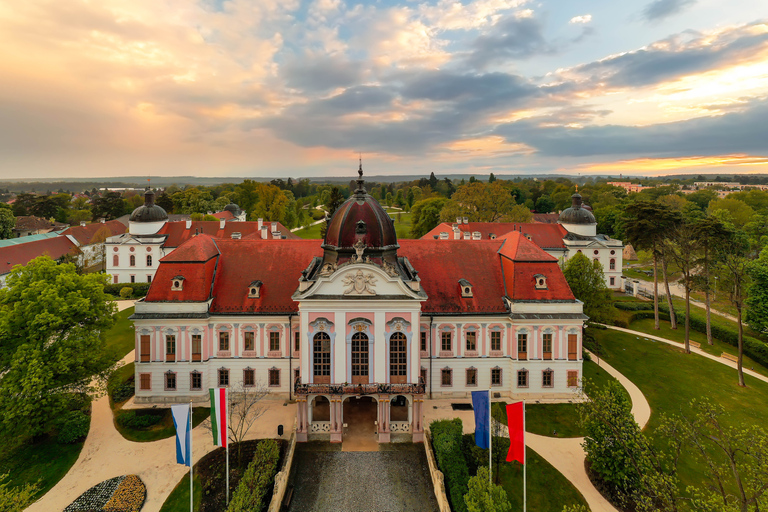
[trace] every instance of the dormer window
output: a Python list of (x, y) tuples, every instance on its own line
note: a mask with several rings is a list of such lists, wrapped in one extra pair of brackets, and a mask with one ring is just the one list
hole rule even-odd
[(496, 234), (494, 233), (489, 233), (489, 239), (494, 240), (497, 238)]
[(473, 288), (471, 284), (465, 279), (460, 279), (458, 282), (460, 286), (461, 292), (461, 298), (473, 298)]
[(546, 290), (547, 288), (547, 280), (545, 276), (540, 274), (535, 274), (534, 277), (535, 285), (535, 289), (538, 290)]
[(252, 282), (249, 286), (248, 291), (248, 298), (260, 298), (260, 289), (263, 283), (259, 280), (257, 280)]
[(531, 239), (532, 241), (532, 238), (530, 234), (525, 233), (524, 235), (526, 239), (530, 241)]
[(186, 279), (182, 276), (178, 275), (179, 276), (175, 276), (172, 280), (172, 290), (175, 291), (182, 291), (183, 289), (183, 283)]

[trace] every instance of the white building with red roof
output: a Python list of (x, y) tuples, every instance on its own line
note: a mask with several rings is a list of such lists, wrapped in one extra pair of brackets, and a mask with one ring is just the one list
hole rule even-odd
[(237, 390), (263, 382), (276, 395), (298, 400), (297, 437), (300, 442), (315, 438), (341, 443), (348, 415), (367, 408), (376, 420), (370, 424), (380, 443), (402, 436), (413, 441), (423, 441), (423, 410), (425, 398), (468, 398), (470, 391), (487, 389), (509, 400), (573, 400), (582, 376), (582, 328), (586, 317), (565, 280), (557, 260), (518, 231), (472, 243), (427, 239), (398, 241), (392, 221), (376, 200), (366, 193), (361, 176), (356, 192), (333, 214), (324, 240), (237, 238), (198, 234), (161, 259), (146, 298), (137, 302), (134, 316), (136, 339), (136, 403), (206, 402), (209, 388), (223, 386)]

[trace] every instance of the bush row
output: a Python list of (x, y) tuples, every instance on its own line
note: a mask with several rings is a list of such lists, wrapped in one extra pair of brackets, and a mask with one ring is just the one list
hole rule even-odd
[(57, 442), (61, 444), (72, 444), (86, 437), (89, 431), (90, 425), (90, 416), (79, 410), (75, 410), (67, 413), (61, 421), (57, 438)]
[(462, 451), (462, 436), (463, 430), (462, 421), (457, 418), (452, 420), (441, 420), (430, 423), (430, 431), (432, 435), (432, 442), (438, 466), (444, 475), (446, 487), (452, 510), (458, 512), (466, 512), (467, 509), (463, 497), (468, 491), (469, 474), (466, 460)]
[(628, 311), (638, 311), (653, 310), (653, 302), (628, 302), (614, 302), (614, 307), (621, 310)]
[(144, 410), (140, 411), (130, 410), (124, 410), (119, 413), (117, 417), (117, 423), (126, 428), (137, 429), (145, 429), (160, 423), (167, 410)]
[(124, 288), (131, 288), (133, 292), (132, 296), (136, 298), (145, 296), (149, 290), (150, 283), (112, 283), (110, 284), (106, 284), (104, 288), (105, 292), (115, 297), (121, 297), (121, 290)]
[(277, 469), (280, 453), (279, 445), (274, 439), (268, 439), (260, 442), (257, 447), (252, 460), (242, 477), (236, 490), (233, 495), (228, 507), (228, 512), (244, 512), (259, 511), (264, 508), (264, 500), (272, 486)]

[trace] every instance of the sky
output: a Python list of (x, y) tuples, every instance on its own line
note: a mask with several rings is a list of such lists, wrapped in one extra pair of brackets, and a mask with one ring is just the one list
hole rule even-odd
[(353, 175), (360, 155), (367, 174), (486, 174), (651, 175), (685, 173), (768, 173), (768, 3), (763, 0), (478, 0), (474, 1), (210, 0), (0, 0), (0, 178), (53, 178), (131, 176), (313, 177)]

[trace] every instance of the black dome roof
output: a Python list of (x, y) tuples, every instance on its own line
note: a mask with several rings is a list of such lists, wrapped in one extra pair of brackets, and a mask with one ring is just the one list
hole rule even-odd
[(575, 224), (596, 224), (596, 219), (591, 211), (582, 207), (582, 196), (576, 192), (572, 197), (572, 206), (561, 213), (558, 220), (560, 223)]
[(224, 211), (229, 211), (235, 216), (239, 215), (241, 211), (240, 207), (236, 204), (234, 203), (230, 203), (224, 207)]
[(145, 193), (145, 203), (133, 211), (129, 217), (129, 221), (134, 222), (157, 222), (165, 220), (168, 220), (168, 215), (164, 209), (154, 203), (155, 193), (149, 188)]

